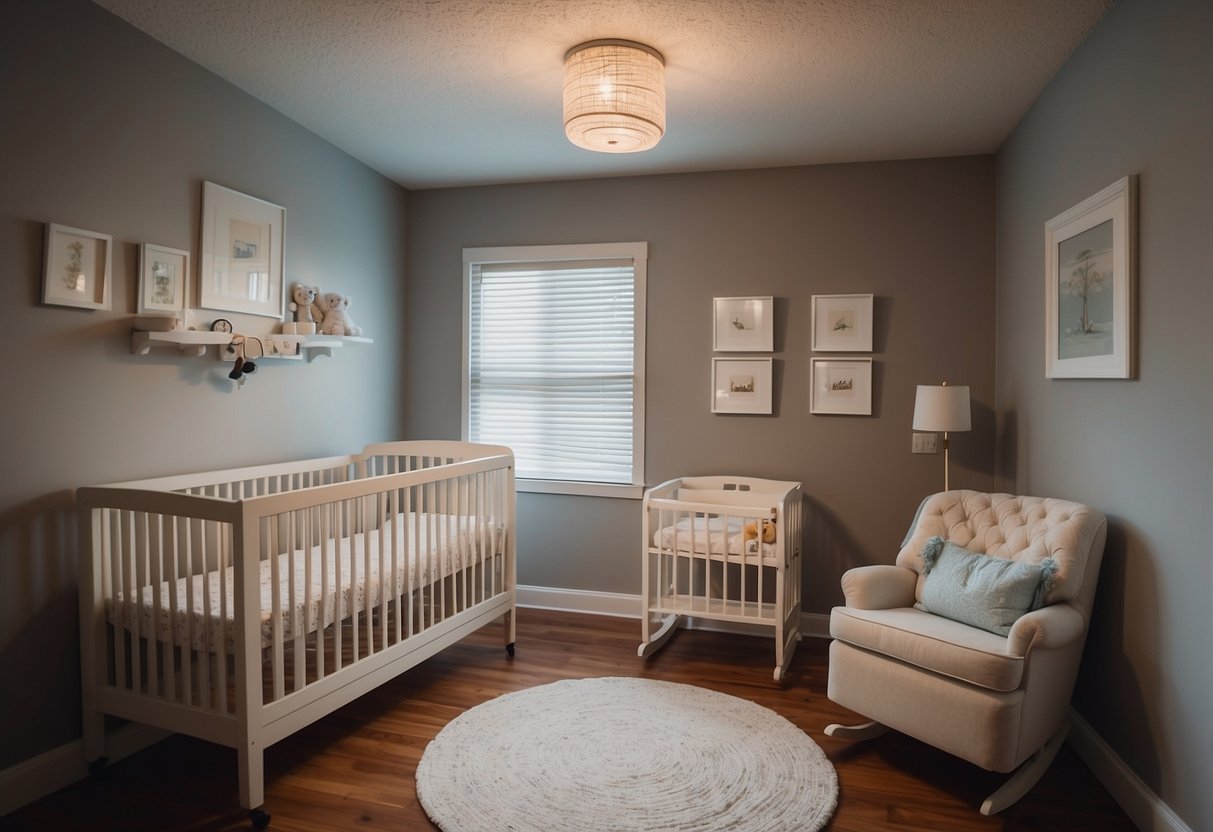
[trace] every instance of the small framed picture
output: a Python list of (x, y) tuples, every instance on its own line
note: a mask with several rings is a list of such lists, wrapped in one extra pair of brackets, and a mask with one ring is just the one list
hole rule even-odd
[(758, 414), (772, 414), (772, 359), (712, 358), (712, 390), (711, 413)]
[(759, 351), (773, 352), (773, 315), (774, 311), (773, 296), (761, 297), (732, 297), (714, 298), (713, 350), (728, 352)]
[(873, 294), (839, 294), (835, 295), (812, 295), (812, 352), (871, 352), (872, 346)]
[(42, 303), (93, 309), (111, 310), (111, 278), (112, 236), (96, 232), (49, 223), (46, 230), (46, 249)]
[(872, 409), (872, 358), (841, 358), (837, 359), (813, 358), (811, 362), (810, 397), (810, 412), (814, 414), (871, 415)]
[(137, 313), (142, 314), (152, 312), (172, 312), (179, 320), (184, 320), (189, 288), (189, 252), (181, 250), (145, 243), (139, 249), (139, 289)]
[(1046, 223), (1046, 378), (1133, 378), (1133, 357), (1135, 194), (1135, 177), (1125, 177)]

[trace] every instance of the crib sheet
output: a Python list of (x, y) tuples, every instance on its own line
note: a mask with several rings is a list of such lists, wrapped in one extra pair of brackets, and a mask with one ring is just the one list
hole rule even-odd
[[(305, 635), (379, 603), (380, 587), (379, 544), (381, 529), (361, 533), (313, 546), (307, 554), (298, 548), (294, 556), (294, 599), (291, 595), (291, 554), (277, 555), (279, 578), (279, 618), (284, 642), (296, 638), (296, 630)], [(481, 560), (481, 542), (486, 543), (486, 566), (492, 567), (492, 556), (502, 554), (501, 526), (493, 518), (416, 513), (395, 516), (396, 564), (393, 570), (391, 525), (383, 527), (384, 588), (390, 597), (426, 586)], [(216, 651), (221, 637), (229, 653), (234, 651), (234, 570), (230, 565), (221, 573), (217, 570), (176, 580), (176, 616), (172, 615), (170, 580), (159, 583), (160, 613), (156, 628), (153, 586), (142, 586), (136, 604), (127, 604), (122, 593), (115, 590), (115, 600), (106, 605), (110, 622), (131, 629), (137, 617), (141, 636), (158, 629), (157, 640), (203, 651)], [(268, 647), (273, 639), (273, 562), (267, 558), (260, 561), (261, 646)], [(221, 608), (220, 581), (223, 580), (226, 610)], [(366, 568), (364, 546), (371, 552), (369, 573)], [(208, 596), (210, 609), (209, 634), (206, 613)], [(311, 591), (305, 598), (305, 586), (310, 583)], [(340, 566), (340, 587), (336, 578)]]
[[(734, 556), (755, 555), (760, 551), (758, 538), (744, 540), (744, 525), (746, 521), (738, 516), (709, 515), (698, 514), (693, 517), (684, 516), (674, 524), (659, 528), (654, 534), (653, 545), (663, 550), (672, 550), (685, 553), (723, 555), (727, 553)], [(761, 555), (764, 561), (777, 559), (777, 544), (761, 543)]]

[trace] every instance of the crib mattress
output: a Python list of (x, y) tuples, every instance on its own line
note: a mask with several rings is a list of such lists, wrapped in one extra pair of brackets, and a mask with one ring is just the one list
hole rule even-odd
[(744, 519), (740, 517), (709, 516), (697, 515), (693, 517), (684, 517), (673, 524), (662, 527), (654, 533), (653, 545), (661, 550), (700, 554), (727, 555), (740, 557), (757, 555), (761, 551), (762, 561), (778, 562), (777, 544), (761, 542), (756, 538), (744, 540)]
[[(278, 554), (278, 616), (284, 642), (314, 631), (379, 603), (381, 589), (379, 547), (383, 537), (383, 587), (389, 599), (432, 584), (482, 560), (491, 566), (492, 556), (502, 554), (502, 526), (491, 518), (413, 513), (395, 515), (396, 565), (391, 562), (392, 524), (362, 533), (316, 545), (306, 552), (299, 548), (294, 555), (294, 598), (291, 594), (291, 554)], [(128, 603), (120, 591), (106, 607), (110, 623), (133, 630), (136, 619), (141, 636), (157, 631), (157, 640), (203, 651), (217, 651), (221, 638), (228, 652), (235, 651), (234, 566), (159, 584), (160, 612), (156, 622), (154, 587), (142, 586), (135, 603)], [(273, 558), (260, 561), (260, 636), (263, 649), (272, 643), (274, 611)], [(366, 546), (371, 554), (368, 572), (365, 557)], [(175, 583), (175, 615), (171, 585)]]

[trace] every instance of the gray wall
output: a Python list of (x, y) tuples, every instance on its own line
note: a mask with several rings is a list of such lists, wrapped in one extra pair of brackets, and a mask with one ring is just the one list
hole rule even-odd
[[(84, 0), (3, 4), (0, 37), (0, 300), (6, 313), (2, 346), (6, 379), (0, 421), (4, 442), (0, 499), (0, 769), (80, 736), (75, 530), (70, 512), (73, 488), (86, 484), (359, 450), (367, 442), (398, 437), (402, 394), (399, 313), (402, 308), (406, 192), (285, 118)], [(213, 353), (199, 360), (167, 352), (132, 357), (129, 332), (136, 301), (137, 244), (144, 241), (185, 249), (198, 258), (201, 183), (205, 178), (286, 206), (286, 275), (352, 294), (351, 315), (377, 343), (313, 362), (265, 362), (244, 388), (237, 391)], [(40, 305), (45, 222), (58, 222), (114, 235), (112, 313)], [(271, 320), (241, 321), (246, 330), (268, 332)]]
[[(1208, 712), (1213, 699), (1213, 617), (1209, 600), (1213, 590), (1213, 398), (1213, 332), (1208, 321), (1213, 304), (1213, 202), (1213, 6), (1205, 0), (1121, 0), (1106, 16), (1043, 94), (998, 154), (998, 402), (1002, 415), (1001, 472), (1010, 489), (1082, 500), (1110, 515), (1110, 537), (1075, 706), (1112, 747), (1193, 829), (1213, 829), (1213, 725)], [(1045, 380), (1043, 369), (1043, 230), (1045, 221), (1129, 172), (1139, 174), (1139, 378), (1135, 380)]]
[[(838, 578), (851, 565), (890, 561), (922, 496), (942, 487), (942, 456), (911, 456), (911, 421), (915, 384), (948, 381), (973, 385), (974, 431), (954, 438), (953, 485), (987, 489), (993, 482), (993, 352), (994, 337), (993, 158), (964, 158), (422, 191), (410, 195), (407, 433), (413, 437), (458, 437), (460, 430), (462, 247), (648, 240), (646, 479), (650, 485), (680, 475), (732, 473), (803, 481), (810, 504), (806, 576), (807, 610), (822, 613), (841, 600)], [(519, 583), (629, 593), (640, 592), (639, 501), (527, 494), (520, 495)], [(844, 292), (875, 293), (874, 415), (870, 417), (808, 415), (808, 386), (811, 295)], [(774, 416), (713, 415), (709, 411), (712, 297), (751, 294), (776, 296)]]

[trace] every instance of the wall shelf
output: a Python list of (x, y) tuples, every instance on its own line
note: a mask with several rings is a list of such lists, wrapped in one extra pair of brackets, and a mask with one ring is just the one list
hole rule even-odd
[(132, 340), (131, 351), (137, 355), (147, 355), (155, 345), (175, 346), (184, 354), (195, 356), (203, 356), (210, 345), (224, 345), (232, 340), (232, 333), (186, 330), (175, 330), (173, 331), (132, 331), (131, 336)]
[[(188, 330), (158, 331), (139, 331), (133, 330), (131, 334), (131, 352), (136, 355), (148, 355), (155, 346), (175, 346), (183, 355), (203, 356), (211, 345), (223, 347), (232, 343), (234, 333)], [(272, 339), (280, 344), (297, 344), (297, 352), (290, 354), (268, 350), (265, 356), (252, 355), (252, 359), (306, 359), (309, 363), (317, 355), (332, 356), (334, 351), (348, 344), (373, 344), (372, 338), (361, 336), (271, 334), (245, 337), (258, 338), (267, 343)], [(234, 356), (229, 357), (221, 348), (220, 359), (231, 360)]]

